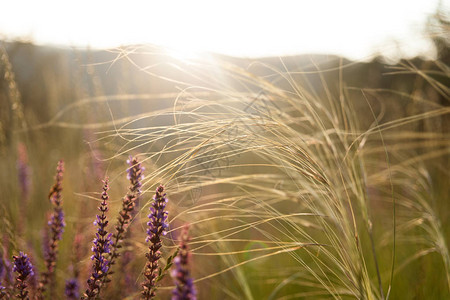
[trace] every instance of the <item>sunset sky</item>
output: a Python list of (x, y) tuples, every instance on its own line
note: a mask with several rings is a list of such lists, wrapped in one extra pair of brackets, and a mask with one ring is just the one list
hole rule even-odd
[[(438, 0), (391, 0), (369, 1), (360, 0), (276, 1), (142, 1), (52, 1), (48, 0), (34, 1), (15, 0), (2, 3), (2, 16), (0, 20), (0, 38), (20, 37), (41, 44), (47, 43), (81, 47), (89, 45), (94, 48), (113, 47), (133, 43), (148, 43), (166, 46), (186, 55), (204, 51), (216, 52), (229, 55), (251, 57), (308, 53), (322, 53), (339, 54), (354, 59), (366, 59), (378, 53), (389, 55), (399, 54), (407, 56), (430, 53), (431, 46), (424, 28), (428, 17), (435, 12), (438, 5)], [(449, 9), (449, 0), (440, 3)]]

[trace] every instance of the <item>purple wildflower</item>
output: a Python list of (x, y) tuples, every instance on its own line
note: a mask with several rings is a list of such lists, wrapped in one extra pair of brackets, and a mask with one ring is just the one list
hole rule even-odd
[(10, 261), (6, 256), (4, 252), (1, 258), (0, 256), (0, 282), (4, 284), (8, 289), (13, 285), (14, 281), (14, 277), (12, 265)]
[(11, 276), (11, 272), (12, 270), (11, 265), (8, 259), (1, 257), (0, 258), (0, 299), (4, 298), (2, 297), (6, 297), (9, 299), (6, 287), (4, 285), (8, 286), (10, 287), (13, 281), (13, 277)]
[(55, 239), (60, 240), (62, 239), (62, 235), (64, 231), (65, 224), (64, 213), (61, 208), (62, 207), (55, 207), (53, 214), (51, 214), (49, 222), (48, 220), (48, 225), (50, 226), (52, 234)]
[(145, 299), (152, 299), (155, 295), (156, 285), (159, 267), (158, 262), (161, 257), (161, 254), (159, 250), (162, 247), (161, 236), (167, 234), (168, 223), (167, 218), (169, 213), (165, 210), (168, 200), (164, 192), (164, 188), (161, 184), (156, 190), (150, 209), (150, 213), (148, 216), (149, 220), (148, 225), (146, 242), (150, 242), (149, 251), (146, 255), (148, 261), (145, 268), (144, 275), (146, 279), (143, 284), (143, 290), (142, 294)]
[(0, 299), (1, 299), (7, 296), (6, 289), (5, 287), (0, 284)]
[[(124, 299), (128, 295), (134, 293), (135, 287), (135, 283), (136, 281), (132, 273), (132, 264), (131, 264), (136, 258), (133, 252), (134, 251), (124, 251), (122, 255), (121, 268), (122, 273), (121, 290), (122, 294), (121, 295)], [(129, 230), (128, 233), (130, 232)]]
[[(39, 285), (39, 280), (38, 282), (39, 275), (39, 271), (37, 270), (35, 261), (33, 259), (36, 255), (34, 254), (36, 254), (34, 250), (29, 250), (33, 252), (30, 255), (30, 262), (32, 266), (32, 271), (33, 275), (30, 276), (28, 280), (29, 288), (31, 294), (35, 295)], [(29, 245), (30, 249), (32, 249), (32, 247), (33, 246)]]
[(111, 232), (109, 235), (106, 229), (108, 222), (106, 215), (108, 208), (107, 202), (109, 197), (107, 192), (109, 188), (108, 183), (108, 179), (105, 178), (102, 195), (102, 201), (99, 207), (100, 214), (96, 216), (96, 221), (94, 221), (94, 225), (98, 227), (93, 242), (94, 246), (92, 248), (93, 255), (90, 257), (94, 261), (93, 266), (93, 270), (91, 275), (87, 282), (88, 283), (88, 287), (82, 299), (94, 299), (99, 294), (103, 277), (107, 274), (109, 267), (109, 262), (105, 255), (110, 253), (111, 239)]
[(74, 237), (72, 248), (73, 249), (72, 256), (72, 263), (68, 266), (68, 271), (74, 275), (68, 280), (66, 280), (65, 287), (65, 291), (66, 299), (73, 300), (80, 298), (79, 287), (80, 289), (79, 278), (78, 280), (80, 272), (79, 267), (79, 263), (82, 259), (83, 256), (82, 251), (83, 236), (81, 233), (77, 232)]
[(30, 168), (28, 162), (28, 157), (25, 145), (23, 143), (19, 143), (18, 146), (17, 170), (18, 174), (18, 179), (21, 190), (22, 196), (22, 198), (25, 202), (29, 197), (30, 192), (31, 188), (30, 173)]
[[(49, 232), (48, 228), (44, 228), (42, 229), (41, 230), (41, 236), (42, 244), (41, 244), (43, 256), (46, 261), (49, 257), (50, 247), (50, 241)], [(47, 219), (49, 219), (51, 218), (51, 214), (49, 213), (47, 213)]]
[(143, 172), (145, 169), (141, 164), (136, 157), (133, 157), (131, 155), (127, 161), (127, 164), (131, 167), (127, 169), (127, 179), (130, 180), (131, 185), (129, 190), (137, 195), (135, 202), (135, 206), (138, 207), (139, 205), (139, 197), (141, 193), (142, 180), (144, 179), (144, 175)]
[(127, 171), (127, 176), (131, 182), (128, 193), (122, 200), (122, 208), (119, 213), (118, 222), (115, 228), (115, 232), (112, 237), (111, 249), (108, 264), (108, 273), (103, 278), (103, 283), (109, 282), (108, 275), (112, 274), (111, 266), (115, 264), (116, 259), (120, 256), (119, 250), (122, 246), (123, 240), (127, 231), (128, 226), (134, 215), (134, 213), (136, 202), (140, 195), (141, 180), (144, 178), (142, 172), (144, 169), (136, 158), (129, 157), (131, 158), (127, 162), (132, 166)]
[(58, 245), (65, 227), (64, 214), (62, 208), (62, 184), (64, 169), (64, 162), (60, 160), (57, 166), (57, 170), (55, 178), (55, 183), (51, 189), (49, 195), (49, 199), (53, 206), (53, 211), (48, 222), (49, 228), (48, 241), (44, 241), (45, 245), (43, 246), (45, 250), (44, 252), (45, 258), (46, 271), (42, 273), (42, 277), (39, 283), (37, 299), (44, 299), (43, 294), (46, 290), (49, 283), (52, 284), (53, 280), (56, 262), (56, 258), (58, 253)]
[(16, 287), (18, 291), (17, 297), (21, 299), (29, 299), (28, 295), (28, 291), (26, 290), (27, 286), (25, 282), (29, 276), (33, 276), (34, 274), (32, 265), (27, 255), (20, 251), (19, 256), (13, 256), (14, 264), (13, 271), (19, 273), (16, 277)]
[(83, 243), (84, 241), (83, 234), (79, 232), (75, 234), (73, 244), (73, 253), (72, 260), (71, 269), (73, 272), (73, 277), (75, 278), (79, 278), (80, 271), (79, 268), (79, 263), (82, 259), (84, 256), (84, 251)]
[(0, 257), (0, 283), (4, 281), (4, 278), (6, 278), (8, 273), (7, 271), (9, 267), (10, 269), (10, 264), (6, 258), (4, 261), (3, 257)]
[(189, 227), (187, 224), (183, 229), (181, 234), (181, 238), (178, 255), (174, 260), (175, 267), (172, 272), (172, 276), (174, 279), (176, 287), (173, 291), (172, 300), (197, 300), (195, 285), (194, 287), (193, 281), (190, 275), (189, 266), (189, 260), (190, 254), (188, 246), (189, 238)]
[(5, 267), (5, 263), (4, 265), (3, 260), (0, 256), (0, 282), (2, 282), (6, 272)]
[(77, 278), (72, 278), (68, 280), (66, 280), (65, 287), (65, 291), (66, 299), (70, 300), (74, 300), (79, 298), (79, 283)]
[[(123, 238), (124, 242), (123, 246), (124, 250), (121, 255), (122, 256), (121, 265), (121, 269), (123, 273), (123, 279), (124, 287), (122, 290), (123, 296), (128, 295), (134, 292), (135, 286), (135, 281), (133, 278), (131, 270), (132, 268), (130, 265), (134, 258), (134, 254), (132, 251), (133, 245), (129, 242), (133, 235), (133, 229), (129, 227)], [(129, 191), (135, 195), (134, 205), (134, 209), (131, 213), (131, 219), (135, 218), (139, 206), (141, 191), (142, 181), (144, 178), (143, 172), (145, 169), (136, 157), (129, 156), (129, 159), (126, 161), (129, 166), (127, 169), (127, 178), (130, 182)]]

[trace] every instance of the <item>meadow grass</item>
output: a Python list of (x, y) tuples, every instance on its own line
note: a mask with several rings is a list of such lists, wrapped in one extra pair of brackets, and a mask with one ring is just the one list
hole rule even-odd
[[(411, 62), (397, 65), (388, 76), (403, 73), (412, 74), (416, 85), (412, 91), (349, 86), (342, 72), (351, 65), (338, 62), (337, 67), (326, 68), (313, 60), (305, 70), (289, 70), (282, 62), (277, 66), (256, 62), (245, 68), (220, 58), (165, 63), (164, 67), (177, 69), (183, 76), (168, 77), (153, 66), (144, 66), (134, 61), (129, 49), (118, 49), (117, 56), (143, 72), (150, 82), (154, 76), (166, 79), (179, 87), (179, 93), (98, 95), (83, 97), (69, 104), (52, 103), (57, 108), (47, 122), (32, 124), (20, 104), (20, 96), (6, 55), (2, 60), (8, 85), (11, 122), (2, 149), (2, 202), (3, 262), (22, 251), (28, 253), (39, 277), (45, 269), (41, 232), (52, 203), (45, 202), (56, 161), (62, 157), (66, 161), (63, 193), (66, 228), (59, 246), (53, 291), (58, 298), (63, 298), (65, 280), (77, 277), (83, 291), (92, 269), (90, 260), (96, 207), (100, 205), (101, 179), (109, 175), (108, 218), (114, 224), (128, 189), (126, 158), (132, 153), (146, 169), (138, 202), (129, 222), (130, 233), (116, 239), (125, 241), (108, 280), (99, 296), (105, 299), (134, 299), (140, 297), (143, 281), (152, 277), (145, 270), (148, 248), (146, 237), (149, 208), (156, 188), (162, 183), (167, 194), (168, 228), (161, 247), (160, 266), (170, 265), (180, 241), (190, 246), (190, 271), (199, 299), (444, 299), (450, 296), (450, 259), (448, 250), (449, 138), (449, 87), (444, 84), (450, 77), (449, 67), (437, 60), (433, 71), (422, 70)], [(16, 159), (19, 142), (27, 148), (33, 188), (26, 200), (21, 196), (23, 189), (17, 180)], [(169, 275), (158, 282), (157, 298), (169, 299), (175, 285)], [(187, 222), (190, 226), (190, 240), (186, 239), (181, 232)], [(135, 47), (132, 52), (150, 56), (143, 48)], [(264, 70), (264, 75), (256, 75), (255, 69)]]

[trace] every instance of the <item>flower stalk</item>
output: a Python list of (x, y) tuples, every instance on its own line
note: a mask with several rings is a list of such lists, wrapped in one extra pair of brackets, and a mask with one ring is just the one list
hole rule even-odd
[(102, 282), (107, 283), (111, 280), (107, 277), (113, 274), (112, 267), (120, 255), (119, 251), (122, 247), (123, 241), (129, 225), (134, 215), (135, 206), (140, 194), (141, 181), (144, 177), (143, 172), (144, 169), (138, 161), (137, 158), (131, 158), (126, 162), (131, 166), (127, 171), (127, 178), (130, 180), (131, 184), (126, 196), (122, 199), (122, 208), (119, 214), (114, 234), (112, 236), (111, 249), (109, 257), (108, 256), (107, 272), (103, 278)]
[(77, 278), (72, 278), (68, 280), (66, 280), (65, 287), (65, 295), (67, 300), (74, 300), (79, 299), (79, 283)]
[(189, 263), (190, 253), (188, 245), (190, 239), (189, 236), (189, 226), (185, 225), (182, 231), (178, 254), (174, 260), (175, 267), (172, 272), (172, 276), (174, 280), (175, 284), (175, 288), (172, 295), (172, 300), (195, 300), (197, 299), (195, 286), (194, 285), (193, 280), (190, 274)]
[(49, 238), (47, 243), (44, 247), (46, 253), (44, 253), (45, 259), (46, 271), (42, 273), (42, 277), (39, 283), (37, 297), (39, 300), (44, 298), (43, 294), (47, 290), (47, 286), (53, 284), (53, 280), (58, 250), (58, 245), (64, 231), (65, 224), (64, 215), (62, 208), (62, 183), (64, 171), (64, 163), (61, 159), (58, 163), (55, 179), (55, 183), (49, 193), (49, 199), (53, 207), (53, 211), (49, 218), (48, 224), (49, 228)]
[(13, 270), (15, 272), (19, 275), (16, 276), (16, 288), (19, 293), (15, 296), (20, 299), (29, 299), (26, 281), (28, 278), (34, 275), (33, 267), (28, 256), (21, 251), (18, 256), (13, 256), (14, 263)]
[(147, 224), (148, 225), (146, 242), (150, 242), (149, 250), (146, 254), (147, 261), (144, 272), (145, 280), (142, 285), (143, 286), (142, 297), (144, 299), (152, 299), (155, 295), (157, 279), (161, 274), (161, 270), (158, 263), (161, 256), (160, 248), (162, 247), (161, 237), (167, 233), (168, 224), (166, 206), (168, 200), (164, 192), (164, 188), (161, 184), (156, 190), (156, 192), (153, 198), (153, 202), (150, 207), (150, 213), (148, 216), (149, 220)]
[(93, 225), (97, 226), (97, 230), (93, 244), (92, 250), (93, 254), (91, 258), (93, 261), (93, 269), (90, 277), (87, 282), (88, 286), (82, 299), (95, 299), (100, 292), (103, 277), (107, 274), (109, 267), (109, 262), (106, 257), (110, 253), (111, 239), (111, 232), (109, 235), (106, 229), (108, 222), (106, 215), (108, 208), (108, 198), (109, 200), (108, 191), (109, 187), (107, 177), (104, 181), (103, 191), (101, 197), (102, 201), (98, 209), (101, 213), (96, 216), (96, 220)]

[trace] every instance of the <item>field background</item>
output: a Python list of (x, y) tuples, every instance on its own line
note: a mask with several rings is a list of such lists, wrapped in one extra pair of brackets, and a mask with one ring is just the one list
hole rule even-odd
[[(244, 59), (214, 55), (190, 62), (174, 58), (162, 49), (150, 46), (133, 46), (102, 51), (37, 46), (24, 42), (5, 42), (0, 45), (0, 170), (2, 255), (7, 258), (23, 249), (31, 255), (38, 269), (43, 267), (41, 242), (49, 204), (47, 197), (58, 159), (65, 159), (64, 206), (67, 223), (57, 265), (57, 294), (62, 297), (64, 281), (76, 268), (80, 269), (80, 281), (83, 288), (89, 271), (90, 244), (93, 237), (93, 222), (104, 175), (110, 176), (112, 205), (110, 216), (112, 224), (128, 185), (125, 162), (129, 155), (138, 155), (146, 169), (140, 210), (133, 224), (133, 235), (127, 247), (135, 255), (127, 270), (131, 277), (131, 284), (119, 275), (106, 294), (133, 298), (139, 290), (146, 248), (144, 240), (147, 205), (159, 183), (166, 184), (169, 200), (171, 231), (164, 243), (167, 253), (174, 250), (179, 227), (188, 222), (192, 224), (193, 271), (200, 299), (350, 299), (354, 298), (383, 299), (391, 285), (390, 299), (448, 299), (450, 295), (448, 242), (450, 238), (449, 136), (450, 60), (448, 47), (440, 45), (438, 59), (434, 61), (417, 58), (389, 64), (379, 56), (368, 62), (353, 62), (337, 56), (307, 55), (280, 58)], [(20, 159), (28, 165), (29, 190), (24, 191), (17, 166)], [(168, 297), (172, 283), (169, 276), (162, 282), (161, 299)], [(392, 269), (395, 218), (395, 265)], [(309, 247), (309, 242), (328, 246)], [(311, 213), (311, 218), (294, 214)], [(80, 239), (81, 249), (73, 246)], [(357, 281), (363, 286), (351, 286)]]

